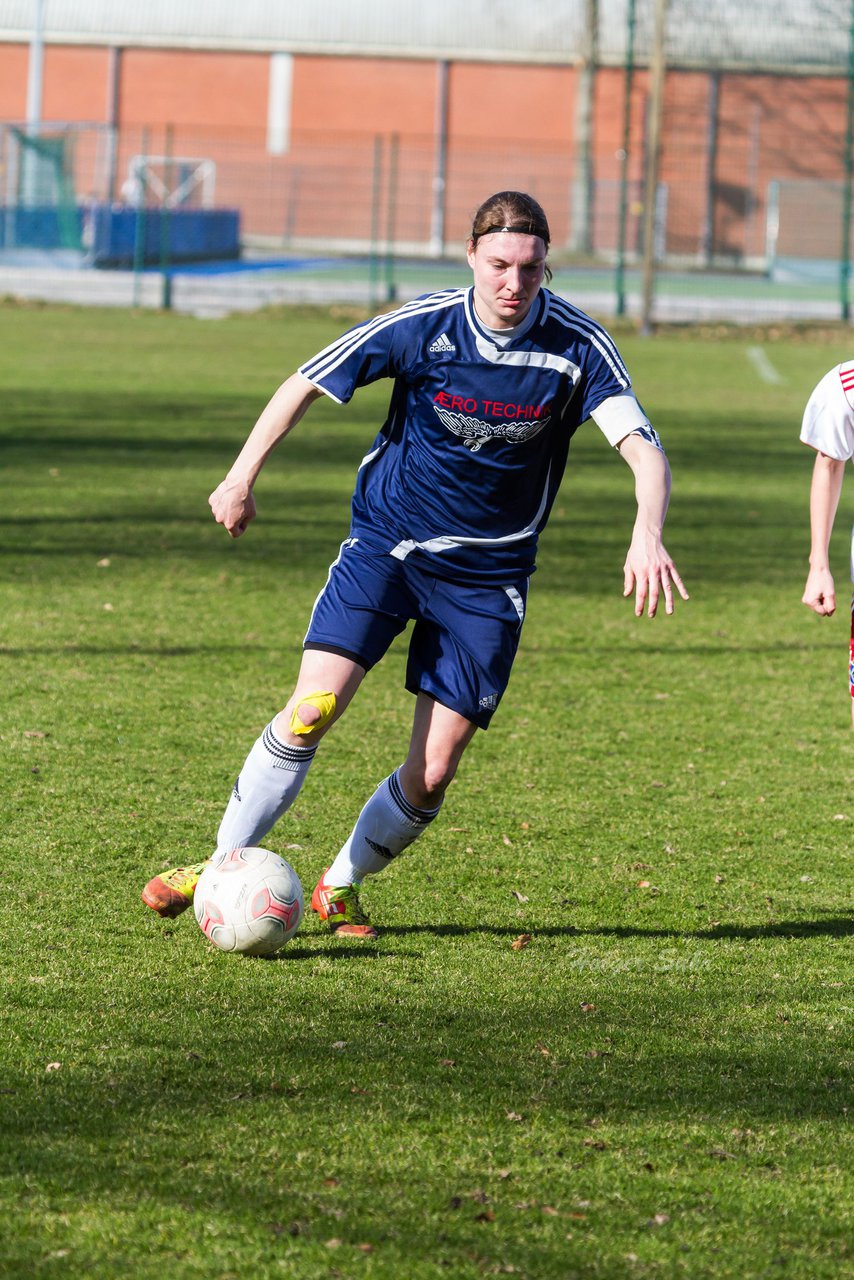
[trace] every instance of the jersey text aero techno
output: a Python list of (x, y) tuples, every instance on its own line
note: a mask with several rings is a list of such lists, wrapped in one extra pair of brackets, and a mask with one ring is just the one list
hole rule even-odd
[[(357, 388), (384, 377), (395, 379), (387, 419), (360, 467), (352, 508), (351, 535), (399, 558), (414, 557), (437, 576), (460, 580), (498, 581), (533, 571), (538, 533), (543, 529), (564, 471), (570, 439), (580, 424), (598, 409), (597, 422), (613, 444), (637, 428), (654, 435), (630, 390), (630, 377), (610, 336), (586, 315), (545, 288), (540, 291), (528, 316), (508, 341), (484, 328), (474, 312), (472, 287), (424, 295), (394, 311), (358, 325), (301, 366), (300, 374), (337, 402), (347, 403)], [(620, 397), (609, 414), (608, 401)]]

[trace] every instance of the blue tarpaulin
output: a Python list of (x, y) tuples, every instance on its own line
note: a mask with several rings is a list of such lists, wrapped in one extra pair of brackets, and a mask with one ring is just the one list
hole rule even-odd
[(97, 267), (172, 266), (180, 263), (236, 259), (240, 253), (240, 214), (234, 209), (163, 209), (159, 207), (138, 208), (109, 204), (96, 204), (69, 210), (49, 206), (0, 208), (0, 248), (14, 249), (29, 248), (48, 250), (74, 246), (84, 249), (88, 261)]

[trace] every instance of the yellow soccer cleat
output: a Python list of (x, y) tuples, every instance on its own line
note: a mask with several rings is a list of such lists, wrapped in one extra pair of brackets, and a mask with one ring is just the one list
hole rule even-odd
[(177, 867), (153, 878), (146, 885), (141, 895), (143, 903), (164, 918), (174, 918), (192, 905), (195, 889), (202, 872), (209, 862), (205, 862)]

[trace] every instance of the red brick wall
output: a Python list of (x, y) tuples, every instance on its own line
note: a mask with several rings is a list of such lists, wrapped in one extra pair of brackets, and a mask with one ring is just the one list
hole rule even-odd
[(155, 127), (171, 124), (178, 128), (212, 127), (227, 134), (253, 128), (266, 128), (269, 72), (269, 57), (263, 54), (170, 50), (128, 49), (122, 53), (120, 121), (131, 126), (149, 125)]
[[(423, 242), (429, 234), (436, 152), (437, 64), (417, 60), (298, 56), (294, 57), (290, 148), (284, 157), (266, 154), (269, 56), (261, 53), (133, 49), (121, 53), (119, 176), (126, 174), (128, 158), (142, 148), (142, 127), (148, 152), (209, 157), (217, 161), (217, 203), (241, 206), (246, 230), (283, 238), (318, 236), (365, 240), (391, 232), (400, 240)], [(463, 240), (475, 205), (489, 192), (505, 185), (532, 189), (540, 196), (552, 221), (555, 247), (567, 242), (570, 230), (570, 192), (575, 173), (575, 120), (578, 77), (574, 68), (461, 62), (450, 65), (447, 238), (456, 244)], [(713, 216), (716, 245), (735, 257), (762, 253), (768, 180), (786, 177), (839, 178), (845, 115), (845, 84), (839, 80), (728, 75), (720, 80), (718, 158)], [(706, 214), (710, 76), (704, 72), (669, 73), (666, 84), (662, 180), (669, 187), (667, 250), (690, 256), (700, 251)], [(108, 49), (47, 45), (45, 52), (44, 119), (106, 122), (110, 58)], [(601, 69), (596, 80), (594, 177), (597, 181), (597, 221), (602, 243), (613, 244), (623, 131), (625, 79), (623, 69)], [(24, 45), (0, 44), (0, 121), (24, 119), (29, 51)], [(638, 70), (633, 79), (631, 167), (634, 224), (643, 169), (643, 129), (648, 96), (648, 74)], [(396, 197), (390, 199), (390, 179), (396, 165)], [(392, 155), (390, 135), (398, 135), (398, 154)]]
[(22, 45), (0, 45), (0, 120), (21, 122), (26, 116), (27, 79), (28, 75), (28, 49)]

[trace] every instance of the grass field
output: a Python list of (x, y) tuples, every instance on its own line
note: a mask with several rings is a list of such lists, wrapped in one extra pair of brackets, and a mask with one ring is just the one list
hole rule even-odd
[[(633, 505), (630, 473), (591, 425), (581, 431), (542, 551), (517, 669), (492, 729), (476, 739), (438, 820), (413, 853), (366, 886), (365, 901), (382, 932), (377, 944), (335, 942), (310, 918), (277, 960), (253, 961), (212, 951), (190, 915), (169, 923), (145, 913), (138, 892), (155, 869), (206, 855), (244, 753), (288, 692), (310, 607), (345, 531), (354, 471), (381, 418), (387, 391), (371, 387), (346, 410), (321, 401), (269, 465), (258, 487), (259, 521), (235, 544), (209, 518), (206, 501), (277, 381), (350, 322), (349, 315), (296, 310), (206, 323), (173, 315), (0, 306), (0, 426), (3, 435), (2, 718), (0, 1276), (149, 1280), (481, 1276), (819, 1280), (852, 1274), (852, 859), (854, 748), (846, 677), (847, 611), (820, 621), (803, 608), (810, 457), (797, 439), (803, 402), (820, 374), (851, 351), (845, 330), (620, 335), (640, 396), (665, 440), (675, 477), (666, 541), (693, 596), (670, 618), (636, 620), (620, 589)], [(405, 754), (412, 700), (402, 689), (405, 646), (396, 645), (322, 749), (297, 804), (267, 841), (294, 862), (308, 890), (345, 837), (360, 803)], [(845, 598), (848, 491), (832, 551)]]

